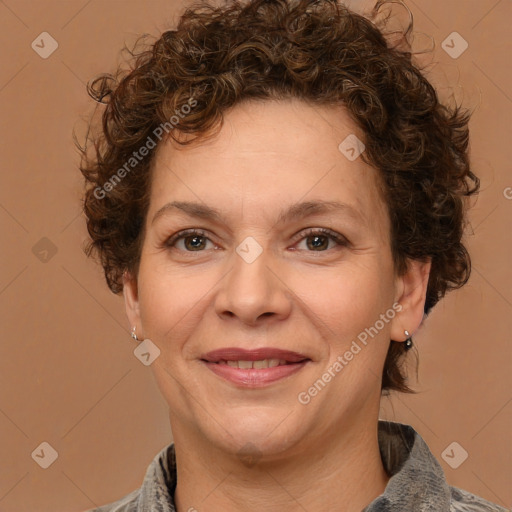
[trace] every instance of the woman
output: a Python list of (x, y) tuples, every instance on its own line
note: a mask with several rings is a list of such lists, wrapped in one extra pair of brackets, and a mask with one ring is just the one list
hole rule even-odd
[[(94, 155), (85, 153), (81, 169), (88, 183), (84, 205), (91, 241), (88, 252), (99, 254), (110, 290), (123, 294), (133, 338), (141, 342), (139, 356), (151, 367), (168, 405), (174, 441), (155, 457), (139, 490), (96, 511), (361, 511), (501, 511), (506, 510), (447, 483), (442, 470), (422, 439), (410, 426), (377, 420), (382, 393), (410, 391), (401, 365), (425, 316), (448, 290), (462, 286), (469, 277), (470, 259), (461, 241), (466, 197), (478, 191), (478, 180), (470, 169), (467, 151), (469, 112), (441, 106), (434, 90), (411, 61), (411, 54), (392, 46), (373, 22), (330, 1), (255, 0), (216, 7), (206, 5), (187, 10), (176, 29), (165, 32), (155, 44), (136, 58), (133, 69), (122, 76), (97, 78), (89, 92), (106, 105), (101, 132), (94, 139)], [(372, 12), (376, 20), (382, 2)]]

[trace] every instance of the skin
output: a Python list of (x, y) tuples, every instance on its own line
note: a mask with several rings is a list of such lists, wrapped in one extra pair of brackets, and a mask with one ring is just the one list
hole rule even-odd
[[(377, 184), (377, 171), (360, 159), (349, 161), (337, 147), (350, 133), (365, 139), (342, 106), (321, 108), (296, 100), (245, 102), (226, 112), (224, 126), (216, 137), (183, 148), (170, 141), (156, 149), (150, 202), (138, 276), (125, 275), (124, 294), (127, 314), (139, 337), (150, 338), (162, 352), (151, 366), (169, 408), (177, 459), (178, 483), (175, 495), (178, 510), (269, 511), (332, 511), (342, 504), (345, 512), (359, 511), (384, 491), (389, 478), (382, 465), (377, 439), (382, 370), (390, 339), (403, 341), (421, 325), (430, 264), (411, 261), (406, 275), (397, 276), (391, 255), (389, 217)], [(248, 348), (273, 347), (301, 352), (312, 360), (297, 373), (259, 390), (239, 387), (214, 374), (200, 360), (203, 353), (229, 346)], [(298, 393), (306, 391), (347, 351), (358, 335), (377, 321), (396, 302), (402, 308), (306, 406), (298, 401)], [(354, 209), (316, 215), (277, 223), (279, 212), (293, 203), (316, 200), (340, 201)], [(152, 222), (156, 212), (171, 201), (194, 201), (220, 209), (223, 221), (197, 218), (171, 208)], [(263, 252), (250, 264), (235, 251), (246, 237), (254, 237)], [(329, 228), (349, 240), (342, 246), (324, 235), (317, 241), (304, 233), (306, 228)], [(204, 229), (206, 238), (180, 240), (172, 247), (165, 244), (171, 235), (188, 228)], [(242, 454), (253, 456), (251, 464)]]

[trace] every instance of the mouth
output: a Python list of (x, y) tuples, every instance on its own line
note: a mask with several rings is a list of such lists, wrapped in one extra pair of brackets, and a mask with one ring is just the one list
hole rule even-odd
[(235, 361), (231, 360), (221, 360), (213, 364), (224, 365), (229, 366), (233, 368), (250, 369), (258, 369), (271, 368), (291, 364), (297, 364), (281, 359), (265, 359), (256, 361), (242, 360)]
[(200, 357), (204, 364), (214, 373), (218, 376), (242, 387), (262, 387), (292, 375), (301, 370), (311, 359), (300, 353), (284, 350), (269, 348), (265, 348), (253, 350), (248, 350), (231, 347), (210, 352)]

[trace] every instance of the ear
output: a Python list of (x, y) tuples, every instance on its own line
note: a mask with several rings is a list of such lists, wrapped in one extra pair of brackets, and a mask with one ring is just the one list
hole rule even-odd
[(402, 275), (397, 277), (397, 283), (396, 287), (397, 293), (395, 300), (400, 304), (402, 308), (397, 315), (393, 318), (391, 328), (391, 339), (398, 341), (405, 341), (408, 337), (404, 331), (407, 330), (411, 336), (419, 328), (424, 316), (424, 307), (431, 266), (431, 259), (425, 262), (416, 260), (408, 260), (407, 265), (407, 271)]
[(123, 293), (125, 304), (126, 313), (131, 327), (135, 326), (138, 333), (141, 333), (140, 312), (138, 294), (137, 279), (126, 270), (123, 275)]

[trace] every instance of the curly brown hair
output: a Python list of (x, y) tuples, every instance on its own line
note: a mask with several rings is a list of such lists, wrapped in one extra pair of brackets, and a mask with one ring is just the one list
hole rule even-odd
[[(137, 276), (149, 199), (150, 170), (154, 152), (132, 164), (133, 172), (125, 166), (137, 150), (163, 133), (182, 145), (214, 136), (223, 124), (223, 112), (244, 100), (297, 98), (318, 105), (343, 104), (354, 122), (363, 130), (366, 149), (361, 158), (379, 171), (391, 222), (391, 247), (397, 273), (405, 272), (408, 259), (432, 260), (424, 311), (428, 312), (448, 290), (461, 287), (470, 277), (470, 258), (462, 242), (465, 220), (465, 197), (478, 192), (480, 182), (470, 169), (468, 152), (470, 112), (456, 105), (453, 109), (441, 103), (431, 83), (424, 77), (411, 52), (394, 47), (372, 20), (387, 1), (379, 0), (369, 17), (358, 14), (333, 0), (230, 0), (220, 7), (200, 1), (184, 11), (175, 30), (167, 30), (148, 48), (131, 52), (130, 70), (119, 67), (114, 74), (103, 74), (89, 83), (88, 92), (97, 101), (105, 104), (101, 127), (95, 134), (87, 133), (80, 168), (86, 180), (84, 207), (91, 241), (85, 249), (88, 256), (95, 252), (100, 257), (108, 286), (115, 293), (121, 293), (123, 272)], [(404, 344), (391, 340), (382, 376), (382, 392), (393, 390), (410, 392), (403, 367)], [(185, 115), (179, 115), (192, 98), (195, 106)], [(88, 154), (89, 140), (95, 152)]]

